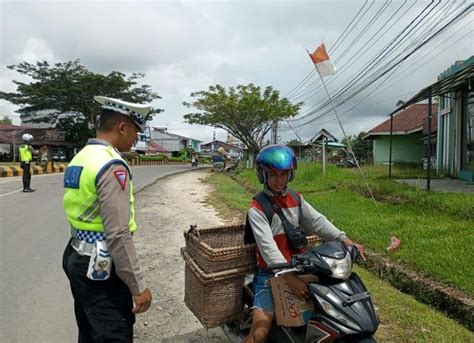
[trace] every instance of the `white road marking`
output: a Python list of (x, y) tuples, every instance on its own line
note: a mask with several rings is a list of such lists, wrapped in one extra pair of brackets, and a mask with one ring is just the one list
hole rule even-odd
[(16, 193), (21, 191), (24, 189), (21, 189), (7, 193), (3, 194), (0, 194), (0, 197), (2, 197)]
[[(22, 176), (15, 176), (13, 177), (1, 177), (0, 180), (0, 184), (5, 184), (11, 182), (15, 182), (22, 179)], [(62, 173), (41, 174), (37, 175), (32, 175), (32, 179), (43, 177), (51, 176), (55, 176), (64, 174), (64, 172), (60, 172)], [(9, 179), (7, 180), (1, 180), (3, 179)]]

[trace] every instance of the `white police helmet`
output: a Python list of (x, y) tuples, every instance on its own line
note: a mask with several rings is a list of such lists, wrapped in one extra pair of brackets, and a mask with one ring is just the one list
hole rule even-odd
[(27, 133), (22, 135), (22, 140), (28, 142), (32, 140), (33, 140), (33, 136), (31, 134)]
[(113, 111), (129, 117), (133, 122), (137, 125), (141, 132), (143, 132), (151, 110), (151, 106), (146, 104), (139, 104), (127, 102), (120, 99), (111, 98), (102, 96), (94, 96), (94, 99), (102, 105), (102, 109)]

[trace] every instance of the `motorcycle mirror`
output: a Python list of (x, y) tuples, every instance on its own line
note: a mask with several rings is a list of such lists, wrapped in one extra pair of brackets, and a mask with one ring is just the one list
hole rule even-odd
[(360, 255), (360, 253), (358, 249), (355, 245), (351, 245), (346, 247), (351, 257), (352, 262), (356, 262)]

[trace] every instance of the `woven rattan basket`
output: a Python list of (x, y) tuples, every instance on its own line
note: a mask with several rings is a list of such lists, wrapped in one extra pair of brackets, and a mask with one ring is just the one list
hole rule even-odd
[[(235, 225), (233, 226), (224, 226), (204, 228), (199, 228), (192, 226), (190, 230), (185, 233), (186, 245), (186, 251), (198, 266), (206, 273), (213, 273), (243, 267), (256, 266), (256, 244), (244, 245), (244, 235), (245, 225)], [(312, 246), (319, 240), (318, 236), (313, 235), (307, 236), (308, 242), (308, 246)]]
[(229, 322), (240, 317), (243, 309), (242, 290), (243, 282), (245, 274), (252, 273), (254, 269), (253, 266), (236, 268), (221, 272), (213, 273), (205, 273), (188, 254), (185, 248), (181, 248), (181, 254), (186, 263), (185, 268), (185, 303), (205, 328), (212, 328)]
[(253, 266), (256, 264), (255, 245), (244, 245), (244, 225), (235, 225), (233, 226), (226, 226), (203, 228), (192, 227), (185, 235), (186, 243), (186, 251), (200, 268), (207, 273), (213, 273), (243, 267)]

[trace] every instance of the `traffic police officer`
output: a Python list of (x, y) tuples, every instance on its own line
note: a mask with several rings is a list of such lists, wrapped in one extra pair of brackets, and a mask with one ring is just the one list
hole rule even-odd
[(75, 314), (79, 332), (79, 343), (92, 342), (132, 342), (135, 314), (147, 311), (151, 303), (152, 295), (145, 283), (143, 270), (139, 264), (132, 236), (137, 228), (134, 216), (134, 201), (132, 175), (129, 167), (118, 151), (129, 151), (137, 137), (137, 132), (143, 130), (150, 106), (131, 103), (116, 99), (97, 96), (93, 98), (103, 105), (96, 139), (89, 139), (86, 145), (71, 161), (65, 173), (64, 180), (65, 191), (63, 201), (67, 218), (70, 224), (72, 237), (66, 247), (63, 258), (63, 268), (70, 282), (74, 303)]
[(31, 178), (30, 165), (32, 160), (34, 149), (33, 151), (32, 145), (27, 144), (33, 140), (33, 136), (28, 133), (22, 135), (22, 140), (25, 142), (19, 146), (20, 160), (21, 161), (20, 165), (23, 171), (23, 175), (22, 179), (23, 185), (23, 192), (33, 192), (36, 191), (30, 188)]

